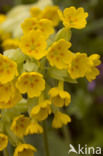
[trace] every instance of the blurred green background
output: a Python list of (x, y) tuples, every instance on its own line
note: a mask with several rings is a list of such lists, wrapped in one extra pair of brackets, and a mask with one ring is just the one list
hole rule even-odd
[[(72, 97), (72, 102), (69, 107), (65, 111), (71, 116), (72, 120), (72, 122), (67, 126), (69, 127), (63, 127), (65, 128), (59, 130), (55, 130), (51, 128), (50, 121), (48, 121), (48, 127), (49, 146), (51, 154), (51, 156), (68, 156), (69, 144), (73, 144), (76, 149), (78, 144), (81, 144), (82, 146), (86, 144), (89, 146), (98, 146), (103, 147), (103, 66), (102, 64), (98, 67), (100, 70), (100, 76), (98, 76), (96, 80), (90, 83), (86, 82), (88, 81), (84, 79), (79, 79), (77, 84), (65, 84), (65, 89), (69, 91), (71, 93)], [(69, 6), (84, 7), (85, 9), (89, 14), (87, 27), (85, 29), (81, 30), (76, 30), (72, 29), (72, 37), (71, 41), (72, 43), (72, 48), (71, 50), (75, 52), (85, 52), (89, 55), (93, 53), (97, 53), (101, 55), (101, 60), (103, 60), (103, 0), (53, 0), (54, 4), (59, 6), (62, 9)], [(0, 13), (5, 13), (9, 11), (10, 9), (16, 5), (22, 4), (26, 4), (34, 3), (35, 0), (0, 0)], [(37, 135), (36, 136), (32, 136), (26, 137), (29, 143), (33, 143), (38, 149), (37, 156), (44, 156), (43, 153), (43, 145), (41, 136)], [(70, 154), (70, 156), (75, 156), (75, 154)]]

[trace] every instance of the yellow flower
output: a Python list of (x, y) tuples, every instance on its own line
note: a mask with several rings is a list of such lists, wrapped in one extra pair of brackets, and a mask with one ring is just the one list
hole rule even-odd
[(74, 55), (72, 59), (71, 64), (69, 64), (68, 71), (72, 79), (76, 79), (82, 77), (84, 77), (89, 67), (88, 61), (88, 57), (87, 57), (86, 53), (79, 53), (79, 52), (75, 54)]
[(90, 65), (86, 74), (86, 76), (87, 80), (91, 82), (92, 80), (96, 79), (96, 75), (97, 77), (100, 73), (100, 72), (96, 67), (101, 64), (100, 57), (100, 55), (96, 54), (91, 55), (88, 59), (89, 65)]
[(17, 146), (14, 153), (14, 156), (34, 156), (34, 152), (38, 151), (36, 149), (36, 148), (29, 144), (21, 144)]
[(67, 125), (70, 121), (71, 123), (71, 118), (67, 115), (58, 111), (56, 112), (55, 112), (53, 121), (52, 122), (52, 127), (55, 128), (60, 128), (64, 125)]
[(35, 31), (33, 30), (29, 32), (30, 33), (24, 34), (25, 35), (21, 38), (21, 42), (20, 47), (24, 54), (25, 54), (38, 60), (45, 56), (46, 56), (47, 53), (46, 48), (47, 44), (45, 38), (41, 33), (40, 31)]
[(63, 14), (61, 11), (58, 11), (59, 14), (61, 19), (63, 22), (64, 26), (71, 28), (81, 29), (85, 27), (87, 23), (86, 20), (87, 16), (88, 18), (88, 13), (83, 11), (85, 10), (82, 8), (80, 8), (76, 9), (75, 7), (72, 7), (68, 8), (64, 9), (64, 10)]
[(4, 150), (6, 148), (8, 144), (8, 137), (4, 134), (0, 133), (0, 151)]
[(42, 35), (47, 39), (50, 35), (54, 33), (54, 30), (53, 25), (51, 21), (47, 19), (43, 19), (37, 20), (38, 19), (31, 17), (33, 18), (27, 18), (22, 25), (22, 30), (23, 28), (24, 33), (28, 33), (29, 31), (36, 30), (40, 30)]
[(15, 135), (21, 138), (23, 137), (26, 131), (26, 129), (28, 126), (30, 122), (30, 119), (29, 118), (24, 116), (25, 115), (20, 115), (15, 118), (14, 119), (11, 126), (11, 130), (13, 131)]
[[(5, 101), (3, 100), (4, 101), (0, 101), (0, 109), (5, 109), (10, 108), (16, 105), (22, 98), (22, 97), (18, 90), (17, 90), (15, 87), (14, 92), (13, 94), (10, 98), (6, 103), (6, 99)], [(6, 97), (7, 96), (7, 92), (5, 96)]]
[(9, 39), (4, 40), (2, 44), (2, 46), (4, 50), (13, 49), (19, 48), (19, 40), (15, 39), (13, 39), (9, 38)]
[(32, 7), (30, 10), (31, 16), (37, 18), (39, 17), (42, 11), (41, 12), (40, 8)]
[(6, 20), (6, 16), (4, 14), (0, 14), (0, 24), (4, 22)]
[(6, 31), (0, 29), (0, 39), (3, 41), (11, 37), (11, 33), (8, 32), (4, 32)]
[(37, 120), (40, 121), (45, 120), (47, 118), (50, 113), (51, 115), (51, 107), (50, 106), (51, 102), (49, 100), (45, 100), (43, 101), (37, 105), (33, 107), (30, 114), (31, 116), (32, 117)]
[(31, 121), (26, 130), (25, 135), (34, 134), (39, 134), (43, 133), (43, 129), (41, 125), (35, 120), (31, 120)]
[(54, 26), (57, 26), (59, 24), (60, 18), (58, 12), (59, 8), (56, 6), (47, 6), (43, 11), (38, 8), (32, 7), (34, 8), (31, 8), (30, 12), (32, 17), (34, 17), (38, 19), (47, 19), (52, 21)]
[(0, 82), (2, 83), (6, 83), (14, 79), (14, 78), (17, 74), (17, 64), (13, 61), (11, 60), (7, 57), (0, 54)]
[(71, 100), (71, 95), (67, 92), (63, 90), (58, 88), (58, 87), (54, 88), (51, 88), (49, 92), (49, 94), (51, 98), (52, 103), (56, 106), (59, 107), (68, 106), (70, 104)]
[(2, 84), (0, 82), (0, 102), (7, 102), (13, 97), (15, 92), (15, 88), (13, 84), (14, 83), (8, 82), (10, 83)]
[(45, 80), (43, 78), (42, 74), (35, 72), (28, 72), (30, 73), (24, 72), (18, 79), (16, 85), (19, 90), (21, 93), (26, 93), (27, 91), (27, 93), (30, 98), (40, 96), (41, 92), (45, 89)]
[(90, 64), (96, 67), (101, 64), (100, 57), (101, 56), (97, 54), (93, 54), (90, 56), (89, 57)]
[(56, 6), (49, 6), (45, 8), (42, 12), (40, 16), (40, 18), (44, 18), (48, 19), (52, 21), (54, 26), (57, 26), (59, 24), (60, 18), (58, 12), (59, 8)]
[(71, 43), (64, 40), (65, 39), (61, 39), (58, 41), (53, 43), (51, 47), (48, 49), (48, 53), (47, 58), (51, 66), (55, 66), (59, 69), (63, 69), (67, 68), (67, 62), (69, 62), (69, 58), (71, 61), (71, 52), (69, 51), (68, 50), (69, 47), (70, 49)]

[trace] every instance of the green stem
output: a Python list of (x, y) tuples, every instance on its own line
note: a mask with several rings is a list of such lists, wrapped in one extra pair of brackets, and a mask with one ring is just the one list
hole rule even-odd
[(63, 131), (66, 143), (69, 144), (71, 143), (71, 139), (70, 132), (69, 131), (68, 126), (64, 126), (63, 129)]
[(46, 156), (50, 156), (48, 144), (48, 140), (47, 131), (45, 120), (43, 124), (44, 131), (43, 136), (45, 149)]
[(42, 93), (39, 98), (39, 103), (42, 103), (44, 99), (44, 97), (43, 93)]
[(59, 79), (58, 85), (59, 89), (63, 90), (64, 88), (64, 81), (60, 81)]
[(9, 156), (9, 154), (7, 148), (5, 148), (3, 152), (4, 154), (4, 156)]

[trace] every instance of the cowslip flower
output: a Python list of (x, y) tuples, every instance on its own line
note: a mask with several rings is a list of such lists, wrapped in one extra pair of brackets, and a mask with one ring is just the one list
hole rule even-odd
[(14, 156), (34, 156), (34, 152), (36, 152), (37, 151), (35, 147), (29, 144), (21, 144), (17, 146), (14, 152)]
[(90, 66), (89, 67), (87, 71), (86, 76), (87, 80), (91, 82), (92, 80), (96, 79), (96, 75), (97, 77), (100, 73), (100, 72), (96, 67), (101, 64), (100, 57), (100, 55), (96, 54), (92, 54), (94, 55), (89, 56), (88, 61)]
[(30, 122), (30, 121), (29, 117), (25, 117), (24, 115), (21, 115), (17, 116), (17, 117), (13, 119), (13, 121), (11, 125), (11, 129), (14, 133), (15, 135), (21, 138), (25, 135), (26, 129), (28, 126)]
[(30, 10), (30, 13), (32, 17), (38, 18), (40, 15), (42, 11), (41, 9), (36, 7), (32, 7)]
[(0, 40), (4, 41), (5, 40), (11, 37), (11, 33), (7, 32), (5, 32), (5, 31), (0, 29)]
[(79, 53), (79, 52), (75, 54), (74, 55), (71, 62), (68, 66), (68, 71), (72, 79), (76, 79), (82, 77), (84, 77), (89, 67), (88, 61), (88, 57), (87, 57), (86, 53)]
[(71, 122), (71, 118), (67, 115), (59, 111), (56, 111), (54, 115), (54, 118), (52, 122), (52, 127), (55, 128), (60, 128), (64, 125), (66, 125)]
[[(45, 133), (45, 125), (44, 128), (41, 125), (43, 120), (47, 120), (50, 114), (53, 113), (54, 117), (52, 123), (52, 128), (60, 128), (64, 125), (66, 125), (71, 122), (71, 118), (66, 114), (59, 111), (65, 107), (70, 105), (71, 99), (71, 95), (64, 90), (64, 85), (65, 81), (76, 83), (75, 79), (82, 77), (86, 77), (90, 81), (96, 78), (99, 73), (97, 67), (100, 63), (100, 59), (99, 55), (95, 54), (89, 57), (84, 53), (73, 53), (68, 49), (71, 47), (71, 43), (67, 41), (69, 41), (71, 37), (71, 28), (81, 29), (86, 26), (86, 19), (88, 15), (82, 7), (77, 9), (74, 7), (66, 8), (63, 13), (55, 6), (49, 6), (42, 10), (34, 7), (30, 10), (32, 17), (25, 19), (21, 26), (23, 30), (23, 36), (21, 37), (20, 44), (14, 41), (18, 40), (11, 37), (21, 35), (22, 31), (17, 31), (9, 36), (5, 31), (0, 30), (0, 36), (2, 39), (2, 45), (5, 50), (13, 48), (14, 50), (3, 51), (6, 56), (0, 55), (0, 109), (7, 109), (5, 110), (1, 110), (0, 118), (1, 120), (0, 129), (1, 133), (4, 129), (8, 133), (9, 137), (5, 140), (8, 142), (8, 138), (11, 137), (10, 142), (12, 144), (18, 145), (15, 150), (14, 156), (34, 156), (34, 152), (36, 152), (36, 148), (31, 145), (27, 144), (21, 144), (20, 142), (25, 142), (23, 137), (30, 134), (38, 134)], [(2, 138), (3, 138), (3, 134), (0, 134), (0, 150), (3, 150), (7, 145)], [(61, 19), (65, 27), (54, 33), (55, 26), (58, 26), (61, 17)], [(48, 93), (48, 90), (52, 84), (53, 85), (57, 83), (58, 80), (58, 86), (50, 89)], [(20, 74), (16, 79), (17, 73), (17, 67)], [(28, 116), (21, 115), (25, 113), (30, 115)], [(47, 82), (45, 82), (43, 76), (46, 78)], [(50, 99), (45, 99), (49, 95)], [(49, 75), (50, 80), (47, 80)], [(39, 71), (37, 72), (30, 72), (32, 71)], [(9, 122), (8, 125), (4, 123)], [(14, 8), (14, 14), (16, 13)], [(27, 96), (21, 94), (27, 94)], [(15, 81), (16, 83), (16, 88), (15, 85)], [(15, 114), (19, 114), (18, 116)], [(8, 121), (6, 120), (8, 117)], [(15, 62), (11, 61), (14, 60)]]
[(10, 83), (2, 84), (0, 82), (0, 102), (7, 102), (13, 97), (15, 92), (15, 88), (12, 82), (8, 82)]
[(54, 87), (56, 88), (51, 88), (49, 92), (49, 94), (51, 98), (52, 103), (56, 106), (59, 107), (68, 106), (70, 104), (71, 100), (71, 95), (67, 92), (63, 90), (58, 88), (59, 87)]
[(31, 111), (30, 116), (38, 121), (42, 121), (46, 119), (47, 118), (50, 113), (51, 115), (51, 106), (50, 108), (51, 101), (47, 100), (45, 100), (41, 102), (37, 105), (33, 107)]
[(25, 73), (21, 74), (16, 83), (16, 87), (18, 88), (21, 93), (27, 93), (30, 98), (40, 96), (41, 92), (45, 89), (45, 80), (43, 79), (43, 75), (37, 72), (31, 72), (27, 73), (29, 72), (23, 72)]
[(4, 14), (0, 14), (0, 24), (4, 22), (6, 20), (6, 16)]
[(40, 30), (43, 36), (47, 39), (50, 35), (54, 33), (54, 30), (53, 25), (51, 21), (47, 19), (41, 19), (39, 20), (35, 18), (31, 17), (26, 19), (25, 20), (22, 24), (21, 26), (23, 30), (24, 33), (28, 33), (29, 31), (36, 30)]
[(38, 30), (36, 31), (33, 30), (28, 33), (24, 34), (24, 36), (22, 36), (21, 40), (20, 47), (23, 53), (38, 60), (45, 56), (46, 56), (47, 53), (46, 48), (47, 44), (45, 38), (42, 34), (41, 31)]
[[(11, 94), (9, 93), (8, 96), (6, 92), (5, 98), (7, 95), (8, 101), (6, 101), (7, 99), (4, 100), (3, 96), (2, 99), (3, 101), (0, 100), (0, 109), (6, 109), (11, 108), (17, 104), (22, 98), (22, 97), (19, 91), (15, 88), (14, 89), (14, 90)], [(9, 97), (9, 95), (11, 95), (12, 93), (12, 96)], [(9, 91), (10, 93), (10, 90), (8, 90)], [(8, 88), (7, 87), (7, 89), (8, 89)]]
[(59, 8), (56, 6), (48, 6), (41, 12), (40, 17), (40, 18), (44, 18), (48, 19), (52, 21), (54, 26), (57, 26), (59, 24), (60, 18), (58, 12)]
[(3, 56), (1, 53), (0, 55), (0, 82), (3, 83), (3, 84), (8, 82), (14, 79), (15, 75), (16, 77), (18, 73), (17, 70), (17, 64), (13, 61), (8, 58), (9, 57)]
[(41, 125), (35, 120), (31, 120), (31, 121), (27, 128), (26, 127), (25, 135), (34, 134), (39, 134), (43, 133), (43, 129)]
[(10, 38), (9, 38), (5, 40), (4, 40), (2, 44), (2, 46), (4, 50), (13, 49), (19, 48), (19, 40)]
[(58, 11), (59, 14), (61, 19), (62, 20), (65, 27), (73, 28), (80, 29), (84, 28), (86, 25), (87, 24), (86, 19), (88, 17), (88, 13), (83, 11), (85, 10), (83, 8), (79, 8), (77, 9), (74, 7), (70, 7), (65, 9), (64, 10), (63, 14), (62, 11)]
[(5, 134), (1, 133), (0, 134), (0, 151), (4, 150), (6, 148), (8, 144), (8, 138)]
[(66, 69), (67, 67), (67, 61), (68, 63), (70, 59), (71, 61), (71, 53), (72, 52), (68, 51), (69, 50), (67, 49), (71, 47), (71, 43), (64, 40), (65, 39), (61, 39), (53, 43), (49, 49), (48, 50), (47, 58), (51, 66), (55, 66), (59, 69)]

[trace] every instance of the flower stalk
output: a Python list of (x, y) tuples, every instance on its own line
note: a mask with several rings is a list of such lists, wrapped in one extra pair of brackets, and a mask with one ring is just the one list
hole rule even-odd
[(9, 153), (6, 147), (3, 152), (4, 156), (9, 156)]
[(45, 152), (46, 156), (50, 156), (49, 148), (48, 143), (48, 137), (47, 133), (46, 122), (43, 122), (43, 126), (44, 130), (43, 137), (45, 149)]

